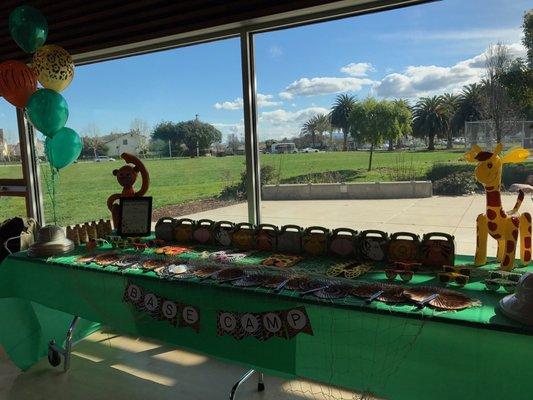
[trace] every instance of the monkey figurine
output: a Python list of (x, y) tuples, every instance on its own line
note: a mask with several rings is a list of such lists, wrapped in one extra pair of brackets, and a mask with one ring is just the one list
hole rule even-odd
[[(108, 198), (107, 203), (108, 209), (111, 211), (114, 227), (117, 228), (120, 222), (120, 205), (115, 203), (120, 197), (141, 197), (147, 192), (149, 185), (149, 175), (143, 163), (134, 155), (125, 152), (120, 155), (128, 164), (123, 166), (118, 169), (113, 170), (113, 175), (115, 175), (118, 182), (122, 187), (122, 192), (113, 194)], [(136, 192), (133, 186), (139, 173), (141, 173), (142, 183), (140, 190)]]

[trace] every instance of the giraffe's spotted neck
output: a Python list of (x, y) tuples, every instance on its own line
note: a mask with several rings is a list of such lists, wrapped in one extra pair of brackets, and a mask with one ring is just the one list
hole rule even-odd
[(487, 208), (496, 208), (501, 209), (502, 205), (501, 200), (500, 189), (493, 186), (487, 186), (486, 188), (485, 186), (486, 196), (486, 200)]

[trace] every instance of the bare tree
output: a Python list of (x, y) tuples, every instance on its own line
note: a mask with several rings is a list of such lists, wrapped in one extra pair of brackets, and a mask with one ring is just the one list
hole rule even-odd
[(139, 135), (139, 142), (138, 146), (139, 154), (145, 156), (150, 148), (150, 144), (149, 135), (150, 131), (148, 123), (144, 120), (140, 118), (136, 118), (131, 121), (130, 128), (131, 132)]
[(500, 81), (500, 75), (509, 69), (512, 60), (508, 48), (500, 42), (495, 45), (490, 45), (485, 54), (485, 74), (482, 83), (485, 94), (482, 98), (482, 114), (483, 118), (491, 121), (496, 135), (497, 143), (501, 142), (502, 138), (508, 132), (507, 125), (513, 120), (516, 115), (516, 111), (504, 85)]
[(98, 126), (93, 122), (86, 126), (83, 130), (83, 134), (89, 138), (89, 146), (93, 151), (95, 159), (98, 155), (98, 149), (103, 146), (103, 142), (100, 136), (100, 130)]

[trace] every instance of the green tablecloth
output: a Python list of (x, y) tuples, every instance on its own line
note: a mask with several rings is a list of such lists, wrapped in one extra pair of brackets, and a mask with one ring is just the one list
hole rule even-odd
[[(23, 252), (9, 257), (0, 265), (0, 343), (15, 363), (23, 369), (29, 368), (38, 358), (46, 354), (46, 345), (50, 338), (62, 338), (73, 314), (86, 320), (108, 325), (121, 332), (154, 338), (186, 348), (284, 377), (302, 377), (395, 399), (431, 398), (436, 399), (463, 398), (468, 399), (531, 399), (533, 382), (527, 379), (533, 354), (533, 339), (526, 327), (507, 319), (495, 311), (495, 306), (503, 294), (492, 294), (483, 290), (480, 282), (468, 284), (466, 292), (473, 297), (482, 300), (483, 306), (458, 312), (419, 311), (410, 306), (389, 306), (377, 302), (368, 306), (358, 299), (349, 298), (336, 302), (302, 298), (287, 290), (276, 296), (262, 289), (247, 290), (230, 286), (196, 281), (164, 281), (154, 274), (137, 271), (118, 272), (114, 267), (72, 266), (68, 257), (55, 263), (29, 259)], [(218, 310), (257, 312), (288, 309), (304, 305), (312, 323), (314, 335), (301, 334), (289, 340), (274, 337), (264, 342), (252, 337), (237, 340), (230, 336), (217, 336), (216, 315)], [(175, 327), (165, 321), (157, 321), (121, 300), (128, 280), (133, 282), (163, 297), (199, 307), (201, 311), (201, 326), (198, 334), (191, 329)], [(415, 285), (431, 282), (434, 277), (421, 275), (414, 280)], [(96, 328), (93, 323), (85, 322), (80, 336)], [(458, 257), (458, 263), (470, 262), (472, 258)], [(377, 275), (370, 279), (382, 279)]]

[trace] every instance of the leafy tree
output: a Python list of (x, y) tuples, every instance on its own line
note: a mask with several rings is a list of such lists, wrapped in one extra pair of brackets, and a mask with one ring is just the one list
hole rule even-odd
[(524, 32), (524, 36), (522, 40), (523, 45), (527, 48), (527, 58), (529, 69), (533, 69), (533, 9), (529, 9), (531, 10), (526, 11), (523, 18), (523, 22), (522, 27)]
[(460, 96), (448, 93), (444, 93), (441, 97), (441, 101), (444, 108), (445, 115), (446, 119), (446, 131), (447, 149), (452, 149), (453, 145), (453, 135), (457, 132), (456, 125), (453, 124), (455, 115), (459, 108), (459, 97)]
[(373, 152), (375, 147), (380, 145), (388, 138), (396, 135), (399, 129), (398, 108), (393, 102), (386, 100), (377, 101), (375, 98), (368, 98), (363, 101), (356, 102), (349, 116), (350, 132), (354, 138), (357, 137), (366, 142), (370, 143), (370, 150), (368, 172), (372, 167)]
[(502, 84), (506, 89), (510, 99), (519, 110), (519, 114), (524, 118), (528, 119), (533, 118), (533, 69), (528, 67), (521, 59), (516, 59), (511, 64), (508, 70), (500, 74), (499, 79)]
[(159, 156), (164, 156), (168, 157), (170, 156), (169, 152), (168, 143), (160, 139), (155, 139), (150, 142), (149, 146), (149, 150), (153, 153), (158, 155)]
[(178, 129), (178, 124), (174, 123), (170, 121), (167, 121), (158, 123), (151, 134), (152, 140), (161, 140), (166, 143), (167, 148), (170, 141), (171, 146), (172, 154), (176, 155), (181, 153), (180, 145), (184, 143), (183, 132)]
[(442, 136), (446, 130), (447, 124), (446, 108), (444, 107), (441, 96), (434, 96), (432, 97), (424, 97), (419, 100), (414, 107), (413, 116), (413, 134), (418, 137), (427, 138), (428, 142), (428, 150), (432, 151), (435, 149), (434, 144), (434, 140), (436, 136)]
[(392, 101), (391, 105), (394, 115), (395, 119), (394, 124), (391, 128), (386, 137), (388, 141), (388, 150), (391, 151), (393, 150), (393, 142), (411, 133), (412, 129), (412, 113), (411, 108), (406, 100), (402, 99), (399, 99)]
[(174, 126), (179, 137), (183, 138), (183, 143), (187, 146), (190, 156), (193, 157), (203, 150), (207, 150), (213, 143), (221, 141), (222, 135), (220, 131), (211, 124), (202, 122), (197, 119), (188, 121), (180, 122)]
[(347, 151), (347, 142), (348, 134), (350, 131), (350, 114), (353, 109), (356, 102), (355, 97), (345, 94), (341, 94), (336, 97), (335, 102), (330, 113), (330, 118), (332, 127), (337, 128), (342, 130), (343, 136), (343, 151)]

